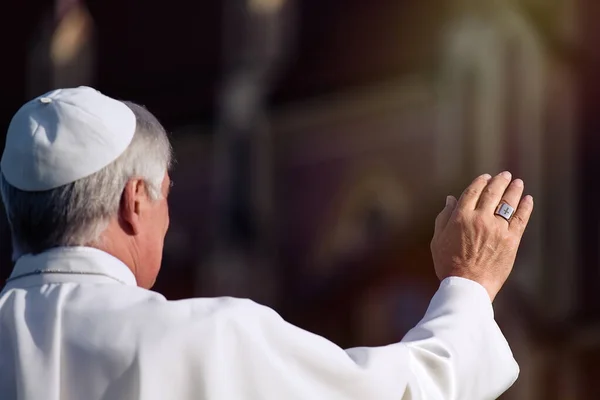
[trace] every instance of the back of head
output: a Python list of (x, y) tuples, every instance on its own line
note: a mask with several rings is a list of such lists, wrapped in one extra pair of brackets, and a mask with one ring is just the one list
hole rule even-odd
[(110, 221), (118, 214), (124, 188), (132, 178), (142, 179), (150, 196), (157, 201), (162, 196), (161, 185), (171, 162), (171, 147), (165, 130), (151, 113), (139, 105), (112, 99), (91, 88), (82, 87), (53, 91), (26, 103), (17, 113), (11, 122), (0, 167), (0, 191), (12, 232), (15, 259), (24, 254), (37, 254), (55, 247), (70, 246), (88, 246), (97, 242)]

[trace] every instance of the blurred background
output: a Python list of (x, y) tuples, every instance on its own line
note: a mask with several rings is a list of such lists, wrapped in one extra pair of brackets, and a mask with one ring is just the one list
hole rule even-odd
[[(155, 289), (171, 299), (227, 295), (247, 297), (276, 308), (288, 321), (329, 338), (341, 346), (380, 345), (399, 340), (420, 319), (438, 285), (429, 252), (434, 220), (449, 193), (457, 196), (476, 175), (508, 169), (525, 180), (527, 192), (534, 195), (537, 207), (521, 247), (514, 273), (495, 303), (496, 316), (521, 366), (520, 380), (502, 399), (600, 399), (600, 219), (599, 182), (600, 72), (600, 3), (596, 0), (303, 0), (160, 1), (156, 0), (22, 0), (3, 3), (1, 15), (2, 75), (0, 122), (2, 133), (21, 103), (54, 88), (90, 85), (111, 96), (143, 104), (159, 117), (171, 134), (177, 162), (172, 173), (171, 222), (162, 271)], [(8, 226), (0, 215), (0, 280), (6, 279), (12, 269)]]

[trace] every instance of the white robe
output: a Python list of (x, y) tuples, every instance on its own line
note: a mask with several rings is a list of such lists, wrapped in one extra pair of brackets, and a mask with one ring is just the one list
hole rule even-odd
[(287, 323), (274, 311), (249, 300), (229, 298), (202, 298), (168, 302), (161, 294), (137, 287), (133, 274), (122, 262), (107, 254), (91, 248), (60, 248), (35, 256), (25, 256), (18, 261), (12, 276), (0, 296), (0, 398), (8, 400), (185, 400), (189, 399), (210, 400), (391, 400), (446, 399), (469, 400), (495, 399), (515, 382), (519, 371), (510, 349), (494, 319), (492, 306), (484, 288), (475, 282), (459, 278), (443, 280), (423, 319), (401, 342), (384, 347), (343, 350), (330, 341)]

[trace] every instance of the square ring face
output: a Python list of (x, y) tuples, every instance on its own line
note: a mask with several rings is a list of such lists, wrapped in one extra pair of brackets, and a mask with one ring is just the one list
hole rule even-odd
[(508, 220), (510, 219), (514, 211), (514, 208), (509, 205), (505, 203), (502, 203), (499, 208), (496, 214)]

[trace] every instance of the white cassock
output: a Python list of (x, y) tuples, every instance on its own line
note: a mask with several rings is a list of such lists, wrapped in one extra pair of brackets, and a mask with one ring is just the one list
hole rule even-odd
[(390, 400), (445, 399), (468, 400), (495, 399), (515, 382), (519, 371), (510, 349), (494, 319), (492, 305), (484, 288), (475, 282), (459, 278), (443, 280), (423, 319), (401, 342), (384, 347), (343, 350), (330, 341), (287, 323), (274, 311), (249, 300), (229, 298), (214, 298), (168, 301), (160, 294), (137, 287), (134, 275), (122, 262), (103, 252), (88, 248), (59, 248), (39, 255), (21, 257), (0, 298), (0, 398), (8, 400), (188, 400)]

